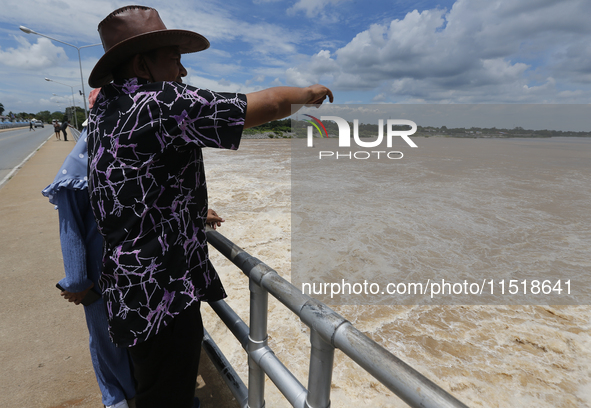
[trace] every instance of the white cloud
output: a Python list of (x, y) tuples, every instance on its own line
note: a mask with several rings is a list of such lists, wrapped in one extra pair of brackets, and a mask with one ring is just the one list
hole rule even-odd
[(568, 78), (580, 83), (591, 84), (591, 47), (589, 44), (589, 39), (586, 35), (584, 38), (573, 41), (567, 46), (555, 53), (555, 58), (557, 63), (552, 69), (553, 76), (560, 78)]
[(182, 6), (183, 12), (179, 13), (177, 8), (164, 8), (159, 12), (168, 28), (180, 28), (195, 31), (207, 37), (212, 44), (212, 48), (216, 48), (224, 42), (232, 42), (243, 41), (253, 48), (246, 51), (265, 54), (270, 52), (278, 54), (289, 54), (294, 52), (294, 46), (300, 38), (299, 33), (279, 25), (265, 22), (249, 23), (242, 19), (240, 15), (232, 15), (222, 7), (208, 7), (201, 3), (186, 1), (179, 1)]
[(76, 1), (72, 0), (50, 0), (41, 2), (33, 0), (20, 0), (12, 3), (9, 8), (4, 8), (0, 21), (16, 24), (14, 29), (18, 30), (18, 25), (24, 25), (38, 32), (50, 35), (53, 37), (69, 43), (79, 42), (89, 44), (100, 42), (97, 30), (98, 23), (119, 5), (114, 6), (112, 2), (99, 0)]
[(336, 61), (332, 58), (329, 50), (321, 50), (320, 52), (310, 57), (310, 60), (306, 64), (307, 70), (304, 72), (294, 68), (289, 68), (286, 73), (286, 79), (287, 83), (296, 86), (306, 86), (320, 82), (321, 78), (332, 80), (335, 74), (339, 73), (339, 67)]
[(217, 92), (236, 92), (245, 94), (261, 90), (263, 86), (251, 86), (244, 84), (234, 82), (223, 78), (221, 79), (212, 79), (196, 75), (188, 75), (184, 80), (185, 83), (200, 88), (213, 90)]
[[(387, 21), (384, 16), (398, 15), (382, 3), (371, 7), (345, 0), (298, 0), (287, 2), (268, 0), (224, 3), (220, 1), (198, 2), (187, 0), (150, 0), (145, 4), (155, 7), (168, 27), (198, 31), (210, 39), (212, 46), (207, 52), (183, 57), (183, 61), (192, 74), (189, 82), (216, 90), (253, 90), (281, 84), (304, 86), (319, 82), (330, 85), (339, 101), (364, 99), (379, 102), (410, 101), (448, 102), (505, 102), (520, 101), (537, 102), (546, 101), (588, 103), (591, 89), (591, 27), (587, 21), (591, 11), (591, 0), (457, 0), (449, 10), (435, 9), (436, 0), (411, 3), (423, 8)], [(76, 49), (33, 35), (26, 35), (18, 30), (19, 24), (78, 46), (100, 42), (96, 25), (114, 9), (129, 3), (98, 0), (49, 0), (42, 2), (19, 0), (0, 16), (0, 78), (11, 78), (2, 82), (3, 102), (9, 110), (43, 110), (38, 100), (47, 100), (53, 91), (68, 93), (67, 88), (42, 81), (45, 76), (73, 85), (81, 83)], [(102, 52), (100, 47), (82, 49), (82, 65), (85, 81)], [(338, 96), (344, 91), (351, 91), (350, 95)], [(8, 94), (19, 94), (12, 100)], [(306, 15), (312, 20), (301, 20)]]
[[(436, 101), (459, 101), (482, 100), (511, 102), (520, 100), (537, 102), (540, 94), (545, 92), (545, 100), (560, 99), (568, 95), (573, 97), (580, 95), (561, 88), (591, 82), (591, 33), (584, 10), (591, 12), (591, 2), (583, 0), (564, 0), (559, 2), (547, 0), (528, 0), (517, 2), (510, 0), (458, 0), (449, 11), (436, 9), (410, 12), (402, 19), (392, 21), (388, 24), (375, 24), (358, 34), (347, 44), (333, 53), (323, 51), (310, 57), (298, 66), (287, 70), (286, 77), (293, 84), (315, 83), (322, 76), (335, 79), (330, 83), (334, 90), (381, 90), (378, 100), (386, 100), (386, 91), (390, 96), (390, 101), (404, 99)], [(557, 85), (557, 78), (565, 79)]]
[(303, 72), (294, 68), (288, 68), (285, 75), (287, 84), (294, 86), (304, 87), (315, 83), (314, 77), (308, 72)]
[[(20, 0), (0, 15), (0, 78), (10, 78), (10, 83), (2, 86), (4, 92), (20, 92), (22, 96), (14, 99), (16, 106), (11, 103), (6, 104), (7, 109), (44, 110), (43, 104), (59, 85), (42, 83), (45, 76), (73, 85), (81, 83), (77, 51), (73, 48), (32, 34), (28, 35), (20, 32), (15, 22), (57, 39), (79, 46), (100, 42), (97, 30), (97, 24), (112, 11), (129, 3), (92, 0), (81, 2), (70, 0), (50, 0), (41, 3), (30, 0)], [(188, 69), (201, 70), (209, 76), (216, 75), (220, 78), (225, 78), (238, 89), (255, 89), (263, 84), (258, 82), (249, 86), (240, 83), (242, 78), (262, 74), (272, 78), (282, 74), (293, 55), (297, 55), (296, 47), (302, 36), (303, 31), (275, 23), (275, 20), (250, 22), (243, 18), (246, 10), (253, 7), (252, 3), (223, 7), (221, 2), (195, 2), (187, 0), (170, 0), (165, 4), (160, 0), (151, 0), (143, 4), (154, 7), (158, 10), (167, 27), (192, 30), (203, 34), (211, 41), (212, 47), (205, 53), (182, 57)], [(81, 54), (85, 88), (87, 95), (89, 91), (86, 81), (97, 60), (103, 53), (101, 47), (83, 48)], [(29, 103), (22, 95), (26, 87)], [(15, 32), (20, 34), (18, 43), (15, 39)], [(23, 39), (37, 42), (32, 45)], [(3, 101), (9, 101), (5, 95)]]
[(245, 84), (248, 86), (255, 82), (260, 83), (264, 82), (265, 78), (265, 75), (260, 74), (246, 81)]
[(21, 36), (14, 37), (19, 44), (19, 48), (8, 48), (5, 52), (0, 48), (0, 63), (14, 68), (30, 70), (38, 70), (44, 68), (53, 67), (62, 64), (68, 60), (65, 52), (62, 47), (56, 46), (49, 40), (45, 38), (38, 38), (36, 43), (30, 44), (26, 39)]
[(320, 15), (326, 16), (325, 8), (330, 7), (337, 7), (338, 4), (350, 0), (299, 0), (292, 7), (288, 9), (288, 13), (296, 13), (301, 11), (305, 12), (306, 16), (310, 18), (317, 17)]

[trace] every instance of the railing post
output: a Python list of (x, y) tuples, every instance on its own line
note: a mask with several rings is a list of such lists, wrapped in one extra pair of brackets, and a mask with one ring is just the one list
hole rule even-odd
[(306, 408), (329, 408), (331, 404), (330, 401), (330, 396), (334, 356), (334, 347), (323, 340), (319, 333), (315, 329), (311, 329), (310, 338), (311, 343), (310, 364), (308, 383), (308, 392), (306, 400)]
[[(248, 345), (248, 349), (249, 355), (259, 349), (267, 346), (267, 321), (268, 299), (268, 292), (249, 279), (250, 299), (250, 327)], [(253, 358), (249, 357), (249, 374), (248, 379), (249, 383), (248, 390), (248, 404), (249, 408), (263, 408), (265, 405), (264, 395), (265, 373)]]

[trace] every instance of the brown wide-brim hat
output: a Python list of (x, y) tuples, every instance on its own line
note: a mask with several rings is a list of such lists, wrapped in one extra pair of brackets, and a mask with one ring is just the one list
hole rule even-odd
[(167, 29), (156, 10), (148, 7), (132, 5), (115, 10), (100, 23), (98, 29), (105, 53), (97, 63), (90, 74), (88, 82), (91, 87), (98, 88), (108, 84), (113, 80), (112, 71), (133, 56), (167, 46), (178, 46), (181, 54), (196, 52), (207, 49), (210, 45), (208, 40), (203, 36), (195, 32), (184, 30), (171, 30)]

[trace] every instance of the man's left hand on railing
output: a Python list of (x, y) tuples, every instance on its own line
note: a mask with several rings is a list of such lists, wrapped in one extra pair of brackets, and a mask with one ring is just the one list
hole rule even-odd
[(208, 209), (207, 217), (206, 220), (206, 224), (208, 225), (215, 230), (216, 228), (221, 226), (221, 223), (225, 221), (222, 217), (218, 216), (218, 214), (212, 209)]

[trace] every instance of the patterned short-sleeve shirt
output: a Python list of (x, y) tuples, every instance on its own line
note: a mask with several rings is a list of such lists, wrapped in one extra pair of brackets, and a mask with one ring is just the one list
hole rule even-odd
[(207, 212), (207, 194), (201, 147), (237, 149), (241, 138), (246, 110), (246, 96), (241, 94), (216, 93), (173, 82), (148, 83), (135, 78), (106, 86), (100, 91), (88, 121), (89, 187), (92, 207), (105, 243), (101, 284), (107, 308), (111, 338), (117, 346), (132, 346), (148, 339), (189, 305), (199, 300), (208, 301), (218, 300), (226, 296), (218, 275), (209, 261), (205, 228)]

